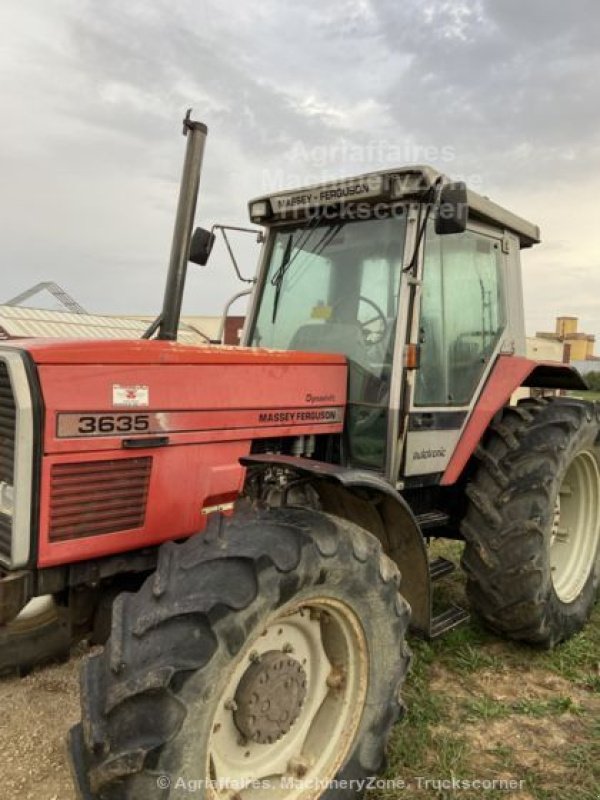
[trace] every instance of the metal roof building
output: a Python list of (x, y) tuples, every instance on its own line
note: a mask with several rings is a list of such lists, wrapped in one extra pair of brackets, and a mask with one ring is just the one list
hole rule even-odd
[[(84, 314), (4, 305), (0, 307), (0, 340), (19, 338), (65, 338), (88, 339), (140, 339), (152, 319), (137, 318)], [(207, 344), (208, 337), (194, 327), (188, 326), (182, 321), (179, 331), (179, 341), (188, 344)]]

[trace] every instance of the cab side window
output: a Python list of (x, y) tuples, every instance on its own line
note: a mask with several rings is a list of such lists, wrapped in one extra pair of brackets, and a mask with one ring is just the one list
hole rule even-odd
[(436, 236), (431, 225), (428, 231), (425, 247), (420, 325), (421, 361), (417, 376), (415, 403), (422, 406), (468, 405), (506, 325), (506, 318), (502, 258), (499, 242), (495, 239), (470, 231), (460, 234)]

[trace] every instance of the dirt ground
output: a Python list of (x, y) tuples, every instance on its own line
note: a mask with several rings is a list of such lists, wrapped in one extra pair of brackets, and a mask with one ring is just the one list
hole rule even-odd
[(82, 658), (80, 650), (68, 663), (43, 667), (23, 678), (5, 677), (0, 679), (0, 800), (74, 800), (75, 796), (72, 786), (66, 757), (65, 738), (68, 730), (79, 718), (78, 679), (79, 664)]
[[(599, 800), (600, 793), (600, 607), (585, 631), (551, 653), (504, 642), (483, 631), (474, 621), (432, 644), (411, 640), (415, 661), (404, 692), (410, 711), (396, 728), (389, 743), (387, 777), (474, 778), (518, 778), (524, 781), (519, 791), (443, 791), (434, 785), (422, 790), (415, 785), (408, 790), (375, 790), (366, 796), (371, 800), (465, 800), (469, 798), (533, 800)], [(78, 683), (79, 666), (87, 647), (80, 645), (68, 663), (40, 667), (25, 678), (0, 677), (0, 800), (75, 800), (64, 743), (69, 729), (79, 718)]]

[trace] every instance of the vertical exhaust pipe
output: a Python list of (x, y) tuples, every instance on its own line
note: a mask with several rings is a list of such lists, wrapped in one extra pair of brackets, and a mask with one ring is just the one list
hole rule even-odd
[(199, 187), (201, 169), (206, 138), (208, 130), (204, 123), (191, 120), (189, 109), (183, 122), (183, 134), (188, 138), (182, 176), (171, 250), (170, 260), (158, 335), (157, 339), (175, 341), (177, 337), (187, 270), (190, 245)]

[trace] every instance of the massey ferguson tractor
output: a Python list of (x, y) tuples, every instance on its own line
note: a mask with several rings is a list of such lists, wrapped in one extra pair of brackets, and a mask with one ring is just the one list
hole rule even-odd
[[(454, 565), (428, 556), (429, 541), (437, 536), (465, 540), (463, 567), (471, 607), (496, 633), (549, 649), (582, 628), (592, 608), (599, 578), (600, 411), (594, 404), (542, 390), (584, 389), (584, 381), (570, 366), (526, 359), (519, 251), (540, 242), (538, 227), (428, 167), (409, 166), (263, 196), (249, 203), (250, 220), (264, 230), (262, 251), (241, 348), (184, 346), (176, 341), (187, 264), (207, 262), (215, 232), (192, 228), (207, 127), (187, 116), (187, 149), (163, 310), (142, 341), (3, 341), (0, 353), (0, 608), (3, 665), (26, 668), (83, 635), (107, 644), (84, 662), (81, 679), (82, 722), (71, 731), (69, 746), (78, 795), (89, 800), (148, 800), (194, 796), (219, 800), (293, 800), (353, 796), (382, 765), (386, 740), (403, 707), (400, 691), (408, 666), (407, 630), (435, 638), (465, 620), (468, 612), (455, 606), (434, 614), (431, 588)], [(536, 388), (539, 399), (510, 400), (521, 386)]]

